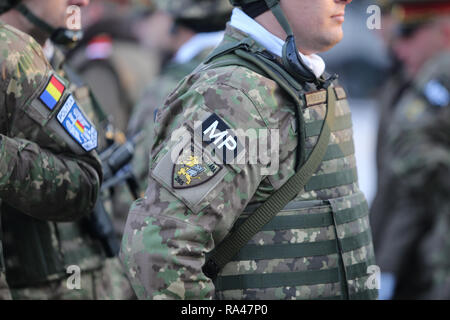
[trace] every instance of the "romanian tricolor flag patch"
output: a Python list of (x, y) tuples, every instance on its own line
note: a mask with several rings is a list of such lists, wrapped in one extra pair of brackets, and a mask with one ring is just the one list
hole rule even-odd
[(52, 76), (47, 86), (40, 96), (40, 100), (51, 110), (57, 105), (61, 98), (65, 89), (65, 86), (54, 76)]

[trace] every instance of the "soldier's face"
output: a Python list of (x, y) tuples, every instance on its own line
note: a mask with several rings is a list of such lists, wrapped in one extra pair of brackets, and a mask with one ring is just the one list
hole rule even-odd
[(67, 11), (67, 7), (74, 5), (81, 7), (85, 6), (89, 4), (89, 0), (25, 0), (24, 2), (31, 11), (36, 15), (52, 26), (56, 28), (61, 27), (66, 27)]
[(320, 52), (328, 50), (342, 40), (343, 36), (342, 26), (344, 21), (345, 7), (353, 0), (281, 0), (281, 6), (290, 24), (296, 38), (297, 46), (303, 53), (308, 54)]
[(447, 18), (433, 23), (433, 22), (422, 27), (409, 36), (396, 39), (393, 45), (394, 51), (399, 60), (403, 62), (407, 72), (411, 76), (415, 76), (425, 63), (443, 50), (448, 50), (450, 47), (450, 18)]

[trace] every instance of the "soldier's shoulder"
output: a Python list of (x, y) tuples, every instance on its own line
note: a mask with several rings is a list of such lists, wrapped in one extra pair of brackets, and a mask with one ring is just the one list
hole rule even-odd
[(205, 106), (220, 116), (232, 119), (235, 125), (243, 128), (250, 127), (255, 128), (268, 126), (267, 118), (271, 117), (271, 115), (265, 115), (266, 111), (272, 113), (280, 104), (278, 100), (277, 87), (275, 82), (247, 68), (240, 66), (225, 66), (199, 72), (195, 71), (185, 79), (190, 91), (200, 95), (204, 106)]
[(201, 72), (198, 77), (197, 83), (201, 84), (200, 86), (206, 90), (211, 86), (215, 87), (220, 86), (224, 92), (224, 96), (230, 93), (238, 94), (239, 93), (244, 96), (254, 105), (258, 107), (262, 107), (279, 94), (278, 88), (276, 82), (248, 68), (241, 66), (224, 66)]
[(10, 71), (15, 74), (21, 76), (30, 73), (37, 74), (35, 73), (45, 72), (48, 68), (48, 62), (44, 55), (42, 48), (31, 36), (7, 24), (0, 24), (0, 47), (1, 51), (0, 56), (0, 62), (4, 71)]
[(199, 72), (201, 75), (200, 79), (217, 84), (223, 84), (247, 93), (255, 89), (271, 91), (276, 85), (275, 81), (260, 74), (255, 71), (243, 66), (233, 65), (229, 66), (226, 66), (214, 68)]

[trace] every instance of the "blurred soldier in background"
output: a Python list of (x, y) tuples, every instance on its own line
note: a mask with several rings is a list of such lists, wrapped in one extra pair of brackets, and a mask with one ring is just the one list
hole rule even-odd
[[(67, 61), (81, 76), (95, 93), (100, 103), (105, 109), (115, 127), (125, 133), (132, 110), (138, 99), (142, 95), (144, 87), (159, 73), (162, 60), (162, 55), (153, 47), (145, 46), (147, 32), (156, 32), (147, 28), (148, 20), (152, 18), (153, 4), (149, 1), (115, 1), (122, 3), (120, 7), (109, 1), (101, 0), (95, 0), (93, 5), (85, 8), (82, 15), (93, 16), (88, 23), (83, 40), (68, 54)], [(100, 11), (101, 13), (94, 14), (90, 11)], [(101, 12), (100, 8), (105, 8)]]
[[(149, 84), (134, 111), (128, 129), (127, 136), (133, 137), (142, 131), (143, 138), (136, 147), (132, 165), (133, 171), (139, 182), (141, 191), (145, 191), (147, 182), (149, 154), (154, 135), (154, 117), (156, 109), (162, 106), (165, 99), (181, 79), (195, 69), (222, 39), (226, 23), (230, 17), (232, 7), (227, 0), (218, 0), (214, 2), (215, 6), (205, 7), (201, 3), (190, 0), (155, 0), (158, 11), (151, 22), (154, 26), (147, 26), (147, 43), (162, 51), (170, 60), (164, 67), (160, 75)], [(116, 217), (122, 217), (121, 233), (132, 201), (129, 191), (124, 190), (116, 200), (114, 207)]]
[(448, 235), (450, 230), (450, 107), (450, 2), (433, 0), (391, 0), (387, 5), (396, 30), (388, 42), (396, 59), (401, 62), (402, 68), (395, 73), (387, 94), (383, 92), (378, 151), (379, 180), (377, 196), (371, 209), (371, 222), (373, 229), (374, 245), (378, 263), (382, 272), (382, 279), (380, 297), (386, 299), (450, 299), (450, 239)]
[[(117, 259), (106, 259), (107, 251), (102, 238), (92, 230), (93, 213), (78, 222), (58, 223), (49, 223), (24, 215), (12, 207), (2, 212), (2, 216), (7, 280), (14, 299), (121, 299), (126, 297), (127, 281), (124, 277)], [(49, 39), (58, 44), (67, 45), (79, 38), (79, 32), (65, 29), (66, 10), (69, 5), (86, 5), (89, 1), (61, 1), (25, 0), (0, 17), (6, 22), (31, 35), (42, 45)], [(99, 110), (88, 88), (76, 80), (76, 75), (69, 73), (62, 69), (63, 55), (54, 47), (47, 45), (46, 48), (56, 72), (57, 79), (68, 78), (70, 82), (64, 82), (64, 86), (56, 83), (46, 89), (55, 100), (56, 91), (64, 88), (73, 93), (64, 103), (57, 119), (63, 121), (64, 115), (68, 118), (76, 118), (78, 114), (78, 104), (86, 109), (86, 113), (101, 127), (106, 127), (107, 121), (99, 116)], [(87, 123), (89, 116), (67, 127), (70, 132), (74, 132), (76, 141), (85, 139), (88, 132), (92, 132)], [(69, 266), (76, 266), (81, 273), (80, 288), (72, 288), (66, 283), (67, 275), (66, 271)], [(95, 144), (106, 147), (105, 133), (102, 129), (95, 136)], [(40, 207), (43, 212), (48, 212), (50, 204), (46, 203), (45, 207)], [(40, 100), (52, 110), (55, 106), (50, 107), (45, 97)], [(69, 208), (59, 208), (63, 212)], [(86, 214), (92, 210), (81, 213)], [(36, 48), (42, 49), (36, 44)]]

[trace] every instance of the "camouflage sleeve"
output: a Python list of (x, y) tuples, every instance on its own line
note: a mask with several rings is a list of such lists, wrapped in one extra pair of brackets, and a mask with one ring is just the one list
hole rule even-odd
[[(170, 98), (166, 102), (167, 107), (158, 113), (156, 135), (151, 157), (149, 182), (145, 197), (135, 202), (130, 211), (125, 228), (120, 256), (138, 297), (142, 299), (212, 299), (214, 295), (214, 286), (211, 280), (203, 274), (202, 269), (207, 254), (224, 238), (237, 218), (252, 198), (264, 177), (258, 164), (242, 164), (240, 141), (234, 138), (239, 128), (264, 128), (265, 125), (256, 111), (252, 101), (241, 91), (225, 85), (212, 84), (206, 89), (196, 88), (176, 98)], [(211, 141), (210, 147), (205, 146)], [(235, 108), (238, 100), (239, 107)], [(210, 148), (214, 149), (214, 155)]]
[(37, 143), (28, 140), (8, 137), (0, 135), (0, 197), (3, 201), (25, 213), (39, 219), (58, 221), (72, 221), (90, 212), (95, 203), (99, 187), (100, 169), (98, 164), (91, 164), (92, 160), (80, 159), (69, 154), (57, 155), (40, 147)]
[[(0, 198), (6, 203), (36, 218), (57, 221), (70, 221), (90, 212), (94, 205), (102, 176), (101, 165), (97, 155), (93, 150), (97, 140), (95, 128), (91, 125), (67, 88), (67, 83), (56, 76), (44, 56), (41, 47), (30, 37), (11, 27), (0, 24), (0, 67), (1, 71), (0, 96)], [(73, 130), (76, 125), (79, 132)]]

